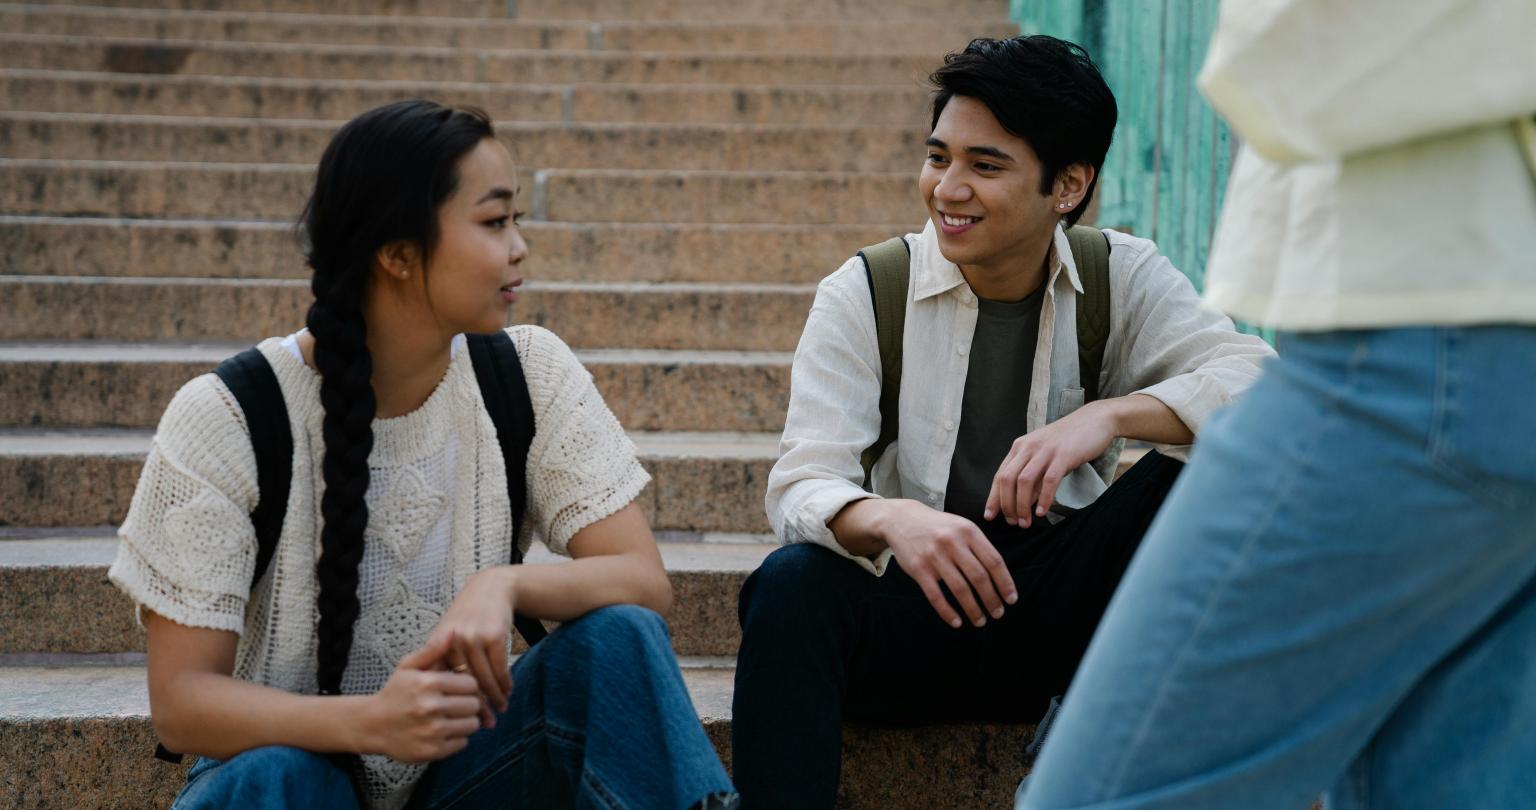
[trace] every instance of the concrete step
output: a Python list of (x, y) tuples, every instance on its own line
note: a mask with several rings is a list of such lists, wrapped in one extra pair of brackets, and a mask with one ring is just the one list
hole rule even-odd
[(1003, 22), (1008, 21), (1008, 3), (1003, 0), (958, 0), (944, 4), (940, 13), (929, 0), (739, 0), (730, 4), (709, 0), (543, 0), (517, 0), (516, 18), (533, 20), (557, 19), (614, 20), (708, 20), (881, 19), (906, 21), (919, 27), (938, 16), (949, 19)]
[[(107, 569), (115, 558), (119, 542), (110, 526), (99, 529), (0, 534), (0, 655), (29, 653), (80, 654), (143, 652), (145, 638), (134, 618), (133, 602), (107, 580)], [(744, 535), (733, 537), (747, 542), (661, 542), (660, 549), (674, 589), (674, 608), (670, 619), (674, 648), (678, 655), (735, 657), (741, 637), (734, 607), (742, 582), (777, 545), (770, 536)], [(527, 560), (531, 564), (549, 564), (562, 560), (535, 543)]]
[(135, 115), (139, 114), (344, 120), (388, 102), (421, 97), (484, 108), (499, 122), (602, 122), (687, 123), (928, 126), (928, 94), (922, 85), (884, 86), (762, 84), (756, 82), (735, 86), (639, 84), (591, 84), (551, 85), (316, 79), (180, 76), (6, 69), (0, 66), (0, 104), (10, 110)]
[[(501, 139), (511, 149), (519, 166), (527, 168), (644, 169), (879, 172), (911, 170), (923, 160), (927, 132), (924, 128), (712, 125), (505, 123), (497, 127)], [(0, 153), (16, 159), (262, 163), (316, 163), (340, 122), (13, 112), (0, 113)]]
[[(863, 247), (915, 228), (896, 225), (716, 225), (611, 223), (584, 225), (526, 221), (520, 228), (531, 249), (527, 270), (534, 283), (584, 281), (598, 277), (611, 282), (667, 282), (809, 284), (818, 281)], [(308, 279), (310, 274), (298, 254), (291, 225), (282, 222), (186, 221), (0, 216), (0, 274), (42, 276), (126, 276)]]
[[(221, 360), (245, 348), (249, 343), (157, 344), (0, 342), (0, 389), (7, 393), (0, 401), (0, 427), (154, 427), (174, 394), (186, 381), (211, 370)], [(578, 353), (616, 417), (630, 430), (781, 432), (788, 399), (791, 354), (771, 352), (720, 352), (617, 349), (583, 351)]]
[[(856, 20), (874, 18), (903, 20), (913, 24), (926, 24), (934, 15), (934, 6), (921, 0), (740, 0), (734, 3), (716, 3), (709, 0), (484, 0), (330, 0), (322, 4), (311, 0), (53, 0), (53, 4), (174, 10), (349, 14), (377, 16), (420, 16), (482, 18), (613, 20), (751, 20), (772, 21), (796, 19)], [(944, 7), (946, 17), (1004, 22), (1009, 18), (1006, 0), (960, 0)]]
[[(152, 758), (155, 740), (149, 721), (146, 676), (142, 663), (124, 661), (92, 666), (59, 657), (28, 661), (26, 666), (0, 667), (0, 787), (18, 808), (101, 806), (132, 810), (167, 807), (181, 786), (188, 763), (177, 767)], [(1028, 724), (977, 724), (940, 725), (916, 729), (877, 729), (849, 723), (845, 728), (842, 775), (837, 804), (839, 810), (956, 810), (1008, 806), (1019, 781), (1027, 772), (1023, 753), (1034, 731)], [(695, 709), (728, 770), (731, 766), (730, 717), (734, 672), (728, 659), (682, 659), (683, 673)]]
[[(0, 526), (41, 527), (116, 525), (123, 520), (153, 435), (150, 430), (101, 428), (65, 430), (0, 429)], [(638, 499), (654, 528), (661, 531), (763, 533), (770, 532), (762, 506), (768, 472), (777, 456), (778, 434), (632, 432), (643, 465), (655, 479)]]
[(309, 0), (50, 0), (50, 5), (141, 9), (164, 11), (220, 11), (266, 13), (344, 13), (391, 17), (415, 17), (504, 18), (510, 16), (507, 0), (330, 0), (322, 4)]
[(914, 85), (939, 65), (943, 52), (964, 42), (910, 55), (875, 54), (679, 53), (507, 50), (374, 46), (251, 43), (12, 34), (0, 36), (0, 66), (21, 69), (112, 72), (121, 73), (505, 83), (752, 83), (771, 76), (778, 82), (801, 84)]
[[(534, 221), (607, 222), (869, 224), (915, 221), (924, 216), (914, 172), (885, 173), (542, 170), (523, 189)], [(288, 164), (174, 163), (0, 159), (0, 209), (14, 214), (156, 218), (292, 220), (299, 213), (312, 186), (313, 166)]]
[(418, 18), (405, 25), (394, 19), (364, 16), (203, 11), (170, 15), (158, 10), (0, 4), (0, 29), (10, 33), (124, 38), (466, 48), (723, 53), (883, 53), (926, 52), (947, 42), (953, 49), (978, 36), (1005, 37), (1018, 32), (1016, 24), (931, 21), (920, 26), (910, 22), (873, 19), (763, 22), (633, 21), (548, 21)]
[[(301, 326), (313, 297), (306, 280), (40, 277), (0, 276), (0, 309), (13, 315), (0, 323), (0, 340), (232, 341), (250, 343), (269, 335), (286, 334)], [(547, 326), (575, 348), (771, 351), (793, 351), (815, 290), (808, 285), (578, 283), (533, 281), (522, 288), (512, 311), (514, 322)], [(537, 275), (537, 266), (525, 266), (525, 273)]]

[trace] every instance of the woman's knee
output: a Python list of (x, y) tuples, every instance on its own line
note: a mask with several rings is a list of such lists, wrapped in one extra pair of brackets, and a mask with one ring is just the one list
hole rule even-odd
[(355, 807), (356, 800), (349, 776), (343, 769), (326, 756), (298, 748), (283, 746), (267, 746), (240, 753), (198, 777), (175, 805), (177, 809), (226, 806), (225, 798), (237, 803), (241, 798), (268, 797), (272, 806), (285, 806), (282, 797), (316, 806)]
[(658, 642), (665, 646), (669, 643), (669, 634), (666, 622), (659, 614), (649, 608), (630, 604), (622, 604), (603, 607), (593, 610), (566, 626), (571, 635), (600, 639), (603, 645), (622, 640), (639, 640), (647, 642)]

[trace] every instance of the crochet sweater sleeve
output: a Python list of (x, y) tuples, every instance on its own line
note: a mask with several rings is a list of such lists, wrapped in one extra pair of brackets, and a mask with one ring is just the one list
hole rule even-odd
[(527, 471), (530, 521), (554, 553), (568, 555), (567, 544), (581, 529), (611, 515), (633, 502), (651, 479), (638, 461), (636, 448), (595, 387), (591, 374), (584, 368), (571, 350), (553, 333), (537, 326), (519, 326), (508, 329), (522, 361), (535, 415), (535, 433), (529, 452)]
[(180, 624), (243, 633), (257, 544), (249, 514), (258, 497), (255, 459), (242, 412), (230, 392), (217, 377), (209, 373), (187, 383), (172, 400), (161, 420), (120, 533), (119, 553), (109, 572), (109, 579), (138, 604)]

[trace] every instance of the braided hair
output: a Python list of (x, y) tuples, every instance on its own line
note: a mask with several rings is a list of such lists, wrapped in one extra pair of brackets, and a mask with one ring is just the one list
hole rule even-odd
[(340, 694), (360, 607), (357, 592), (368, 512), (365, 496), (369, 486), (376, 398), (371, 382), (373, 370), (363, 306), (379, 249), (401, 240), (416, 245), (424, 265), (439, 238), (437, 211), (458, 185), (457, 161), (494, 133), (489, 117), (483, 111), (418, 100), (393, 103), (367, 112), (345, 124), (328, 145), (320, 161), (315, 186), (298, 225), (306, 259), (313, 272), (311, 287), (315, 299), (307, 314), (307, 326), (315, 340), (314, 359), (320, 373), (324, 439), (321, 553), (318, 565), (317, 681), (320, 694)]

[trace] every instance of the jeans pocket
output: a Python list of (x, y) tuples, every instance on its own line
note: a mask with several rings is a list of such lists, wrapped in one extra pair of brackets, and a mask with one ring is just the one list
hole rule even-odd
[(1536, 389), (1530, 382), (1506, 379), (1512, 358), (1489, 345), (1485, 330), (1444, 329), (1440, 335), (1434, 409), (1427, 453), (1429, 460), (1437, 469), (1484, 500), (1500, 508), (1520, 508), (1536, 505), (1536, 420), (1531, 417)]

